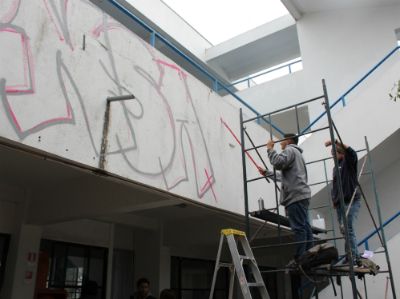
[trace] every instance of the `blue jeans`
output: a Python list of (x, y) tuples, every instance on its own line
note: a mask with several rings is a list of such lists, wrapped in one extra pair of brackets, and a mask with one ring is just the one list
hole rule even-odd
[(309, 220), (308, 214), (309, 198), (304, 200), (293, 203), (286, 207), (286, 211), (292, 231), (294, 232), (296, 242), (305, 242), (297, 244), (296, 248), (295, 259), (299, 257), (307, 250), (313, 246), (313, 236)]
[[(350, 246), (352, 253), (353, 259), (358, 259), (360, 256), (358, 250), (356, 235), (354, 226), (359, 213), (360, 207), (361, 205), (360, 200), (354, 200), (352, 205), (349, 211), (347, 219), (348, 225), (349, 240)], [(343, 222), (342, 215), (339, 207), (336, 209), (338, 218), (339, 225), (343, 226)], [(346, 213), (349, 205), (347, 203), (345, 206), (344, 213)]]

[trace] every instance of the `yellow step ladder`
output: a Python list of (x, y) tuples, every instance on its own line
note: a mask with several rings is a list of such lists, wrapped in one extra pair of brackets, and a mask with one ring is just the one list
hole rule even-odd
[[(228, 299), (232, 299), (235, 274), (236, 273), (243, 296), (244, 299), (252, 299), (250, 289), (257, 289), (262, 299), (270, 299), (270, 298), (255, 259), (245, 233), (241, 231), (233, 229), (223, 229), (221, 232), (221, 236), (217, 255), (215, 268), (212, 283), (209, 299), (213, 299), (216, 281), (219, 269), (223, 267), (230, 268), (229, 295)], [(220, 260), (223, 246), (225, 238), (226, 239), (231, 255), (232, 263), (222, 263)], [(244, 262), (249, 266), (248, 276), (247, 278), (243, 267)], [(240, 243), (244, 254), (239, 254), (238, 244)]]

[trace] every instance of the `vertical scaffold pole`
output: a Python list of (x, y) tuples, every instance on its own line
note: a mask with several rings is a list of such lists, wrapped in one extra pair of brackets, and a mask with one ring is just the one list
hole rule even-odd
[[(349, 240), (348, 223), (345, 213), (344, 205), (345, 205), (340, 173), (338, 160), (336, 155), (334, 154), (333, 156), (337, 181), (337, 187), (339, 192), (340, 208), (340, 214), (341, 212), (344, 227), (345, 237), (345, 245), (347, 256), (349, 262), (350, 274), (350, 278), (352, 289), (353, 299), (357, 299), (357, 289), (354, 274), (354, 270), (353, 259)], [(324, 78), (322, 81), (324, 96), (325, 103), (325, 107), (327, 115), (330, 137), (332, 145), (332, 149), (334, 153), (336, 153), (336, 146), (334, 133), (333, 128), (333, 124), (331, 116), (330, 109), (329, 101), (326, 86)]]
[(243, 121), (243, 113), (241, 108), (240, 110), (240, 133), (241, 143), (242, 161), (243, 173), (244, 193), (245, 213), (246, 231), (246, 235), (247, 235), (249, 239), (251, 239), (250, 230), (249, 208), (248, 198), (247, 177), (246, 165), (245, 144), (244, 134)]
[[(327, 204), (330, 208), (331, 206), (331, 200), (330, 202), (331, 194), (331, 190), (329, 187), (329, 183), (327, 169), (326, 160), (323, 160), (324, 169), (325, 183), (326, 188), (327, 192)], [(334, 220), (333, 209), (331, 208), (329, 209), (330, 215), (331, 224), (332, 230), (332, 236), (334, 239), (334, 246), (337, 247), (336, 236), (336, 232), (334, 226)]]
[[(327, 169), (326, 160), (323, 160), (324, 169), (325, 181), (327, 192), (327, 196), (328, 200), (327, 203), (329, 207), (331, 207), (331, 200), (330, 202), (331, 194), (331, 190), (329, 187), (329, 183)], [(334, 215), (333, 210), (332, 208), (329, 208), (330, 215), (331, 221), (332, 235), (335, 248), (336, 247), (337, 247), (336, 237), (336, 233), (334, 219)], [(340, 284), (341, 294), (341, 298), (343, 299), (343, 295), (342, 284)]]
[[(274, 183), (274, 190), (276, 205), (276, 209), (278, 217), (278, 238), (280, 244), (281, 242), (281, 222), (279, 206), (278, 189), (279, 189), (277, 183), (276, 175), (276, 171), (275, 167), (273, 167)], [(273, 136), (272, 129), (273, 131), (272, 123), (271, 114), (269, 114), (268, 117), (269, 124), (270, 140), (273, 140)]]
[(366, 136), (364, 136), (366, 148), (367, 150), (367, 157), (371, 175), (372, 183), (377, 210), (379, 222), (379, 228), (381, 232), (382, 239), (387, 263), (390, 280), (391, 287), (392, 291), (393, 299), (396, 299), (395, 285), (394, 283), (391, 264), (385, 236), (383, 223), (382, 220), (382, 216), (380, 206), (380, 201), (377, 190), (376, 185), (375, 175), (374, 174), (372, 162), (369, 145), (368, 141)]

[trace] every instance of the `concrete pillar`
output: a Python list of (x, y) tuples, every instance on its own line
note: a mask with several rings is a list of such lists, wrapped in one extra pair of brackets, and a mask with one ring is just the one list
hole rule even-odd
[(169, 248), (163, 246), (163, 231), (161, 225), (157, 231), (151, 231), (147, 230), (135, 231), (134, 235), (135, 267), (134, 274), (135, 272), (135, 284), (138, 278), (145, 277), (150, 280), (150, 286), (152, 294), (157, 297), (162, 289), (170, 287), (170, 252)]
[(4, 284), (4, 289), (2, 293), (2, 298), (17, 299), (25, 298), (28, 299), (34, 298), (35, 285), (37, 268), (39, 256), (40, 243), (41, 239), (42, 231), (41, 227), (22, 224), (18, 234), (11, 237), (17, 239), (12, 241), (10, 245), (9, 258), (7, 264), (7, 269), (6, 280)]

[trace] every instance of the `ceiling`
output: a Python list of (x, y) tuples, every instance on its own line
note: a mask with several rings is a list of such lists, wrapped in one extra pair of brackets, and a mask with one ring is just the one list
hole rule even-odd
[(331, 1), (333, 0), (281, 0), (284, 5), (295, 19), (298, 20), (304, 15), (310, 13), (320, 12), (332, 10), (349, 9), (359, 8), (374, 7), (378, 7), (378, 6), (395, 4), (400, 2), (399, 0), (337, 0)]
[(276, 65), (291, 60), (300, 56), (300, 50), (297, 33), (296, 25), (291, 17), (287, 15), (234, 38), (226, 42), (206, 50), (206, 58), (208, 65), (218, 70), (230, 81), (234, 81)]

